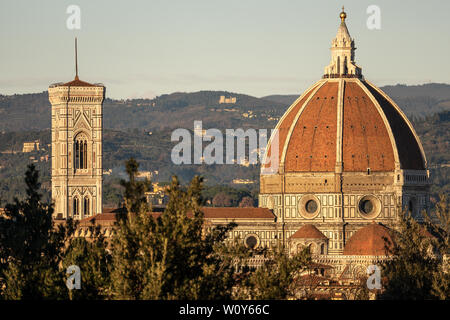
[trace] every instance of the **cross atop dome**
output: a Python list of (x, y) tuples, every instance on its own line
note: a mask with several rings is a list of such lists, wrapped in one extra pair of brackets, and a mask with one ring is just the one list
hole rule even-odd
[(356, 65), (354, 59), (356, 47), (355, 46), (354, 41), (351, 37), (345, 22), (347, 16), (343, 6), (340, 15), (341, 22), (337, 32), (336, 37), (332, 40), (331, 53), (331, 63), (324, 69), (324, 78), (353, 77), (362, 78), (362, 71), (360, 67)]

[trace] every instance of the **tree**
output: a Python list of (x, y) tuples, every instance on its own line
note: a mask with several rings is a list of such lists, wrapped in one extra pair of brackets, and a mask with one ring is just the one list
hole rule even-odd
[(294, 298), (298, 289), (295, 285), (296, 278), (309, 269), (311, 262), (311, 257), (308, 246), (291, 257), (282, 245), (272, 250), (267, 251), (268, 259), (261, 267), (257, 268), (254, 272), (250, 272), (248, 278), (243, 281), (241, 290), (244, 291), (249, 299), (275, 300)]
[(140, 181), (136, 180), (139, 165), (132, 157), (126, 164), (126, 170), (128, 174), (129, 180), (127, 181), (122, 180), (121, 183), (125, 190), (124, 194), (125, 210), (116, 214), (117, 222), (112, 239), (112, 262), (113, 266), (111, 276), (113, 297), (120, 299), (141, 299), (144, 288), (155, 284), (156, 279), (145, 275), (153, 271), (151, 261), (154, 257), (151, 236), (154, 230), (154, 222), (151, 216), (148, 215), (148, 207), (145, 198), (145, 194), (150, 184), (148, 180)]
[(243, 197), (239, 204), (239, 207), (254, 207), (254, 201), (252, 197), (251, 197), (245, 196), (247, 197)]
[(232, 197), (224, 192), (219, 192), (221, 193), (216, 194), (213, 199), (212, 202), (213, 206), (218, 207), (228, 207), (232, 206)]
[(108, 244), (102, 234), (99, 226), (94, 227), (93, 225), (88, 227), (91, 235), (89, 239), (82, 237), (72, 239), (64, 255), (63, 265), (64, 270), (71, 265), (75, 265), (79, 267), (81, 272), (81, 289), (73, 290), (69, 291), (69, 298), (75, 300), (85, 299), (86, 300), (92, 300), (107, 299), (110, 295), (110, 277), (111, 267), (110, 269), (111, 256), (108, 252), (107, 247)]
[[(444, 241), (431, 237), (422, 224), (421, 226), (408, 212), (402, 212), (396, 228), (393, 235), (393, 243), (386, 246), (388, 254), (392, 255), (392, 258), (384, 262), (382, 268), (382, 273), (384, 280), (384, 290), (378, 297), (382, 299), (397, 299), (420, 300), (427, 299), (448, 298), (448, 287), (443, 289), (443, 281), (448, 281), (448, 274), (445, 273), (444, 259), (442, 253), (448, 250), (448, 241), (446, 246)], [(432, 224), (431, 220), (427, 221)]]
[(440, 195), (440, 200), (436, 205), (433, 217), (427, 214), (424, 215), (426, 224), (436, 238), (433, 238), (434, 246), (441, 259), (437, 272), (433, 273), (432, 290), (432, 294), (442, 300), (448, 300), (450, 297), (450, 263), (448, 259), (450, 252), (450, 212), (448, 208), (448, 201), (446, 195)]
[(167, 250), (167, 261), (163, 287), (162, 298), (173, 299), (219, 299), (230, 298), (233, 282), (234, 267), (231, 261), (223, 258), (217, 250), (218, 246), (224, 242), (228, 233), (234, 228), (234, 224), (212, 228), (209, 233), (205, 229), (203, 214), (199, 208), (203, 201), (201, 195), (203, 179), (196, 175), (187, 190), (183, 190), (177, 178), (173, 177), (171, 185), (168, 192), (169, 202), (164, 212), (158, 220), (156, 231), (160, 238), (160, 243), (168, 243)]
[(112, 276), (114, 297), (122, 299), (207, 299), (230, 298), (233, 284), (233, 266), (230, 260), (223, 258), (216, 250), (217, 245), (223, 243), (228, 232), (232, 229), (232, 225), (215, 227), (208, 233), (205, 228), (203, 215), (200, 209), (201, 202), (202, 178), (195, 177), (187, 189), (183, 188), (176, 177), (172, 177), (172, 182), (168, 190), (169, 201), (164, 212), (160, 216), (150, 213), (144, 195), (146, 188), (143, 181), (136, 181), (137, 163), (132, 159), (127, 162), (128, 182), (124, 182), (126, 212), (118, 216), (117, 226), (113, 238), (112, 254), (113, 258), (113, 271)]
[(55, 226), (52, 217), (53, 209), (51, 204), (41, 202), (39, 174), (32, 163), (25, 174), (26, 191), (27, 197), (22, 201), (15, 198), (14, 203), (5, 205), (5, 216), (0, 218), (0, 293), (3, 299), (54, 299), (67, 298), (68, 291), (65, 285), (65, 272), (60, 267), (63, 257), (63, 247), (73, 233), (75, 226), (70, 218), (65, 225)]

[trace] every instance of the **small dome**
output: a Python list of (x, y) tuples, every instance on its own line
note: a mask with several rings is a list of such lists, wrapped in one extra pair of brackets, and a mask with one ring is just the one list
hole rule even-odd
[(388, 228), (382, 225), (373, 223), (360, 229), (349, 239), (345, 246), (343, 253), (345, 255), (361, 255), (382, 256), (386, 255), (386, 245), (389, 245), (384, 241), (385, 237), (389, 243), (392, 243), (392, 238)]
[(313, 225), (311, 224), (307, 224), (303, 226), (293, 234), (290, 238), (293, 239), (327, 239), (327, 237), (319, 230)]

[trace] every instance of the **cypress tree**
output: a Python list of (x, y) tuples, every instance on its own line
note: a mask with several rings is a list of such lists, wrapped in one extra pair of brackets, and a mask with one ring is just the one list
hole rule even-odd
[(59, 299), (68, 297), (68, 291), (65, 285), (65, 272), (60, 268), (62, 263), (64, 247), (74, 230), (74, 223), (69, 219), (66, 225), (55, 225), (52, 219), (53, 208), (51, 204), (41, 202), (39, 174), (32, 163), (28, 168), (25, 175), (26, 191), (26, 197), (23, 201), (15, 198), (13, 203), (5, 205), (5, 214), (0, 219), (0, 289), (1, 297), (5, 299)]

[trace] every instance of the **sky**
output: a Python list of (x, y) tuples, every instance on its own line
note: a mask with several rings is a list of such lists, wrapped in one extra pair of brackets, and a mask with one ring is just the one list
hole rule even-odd
[[(107, 97), (118, 99), (148, 97), (175, 92), (191, 92), (203, 90), (220, 90), (248, 94), (259, 97), (272, 94), (299, 94), (322, 77), (324, 67), (329, 64), (331, 39), (336, 35), (341, 7), (345, 5), (348, 29), (356, 44), (356, 63), (362, 67), (364, 77), (379, 86), (394, 84), (450, 83), (450, 0), (406, 1), (378, 0), (322, 0), (318, 1), (282, 0), (131, 0), (125, 1), (97, 0), (0, 0), (0, 94), (31, 93), (45, 91), (51, 83), (71, 81), (75, 76), (74, 55), (74, 38), (78, 37), (78, 59), (80, 79), (93, 83), (104, 83)], [(71, 15), (65, 11), (71, 4), (80, 7), (80, 29), (69, 29), (66, 24)], [(380, 10), (380, 29), (369, 29), (366, 22), (373, 14), (367, 12), (368, 5), (376, 5)]]

